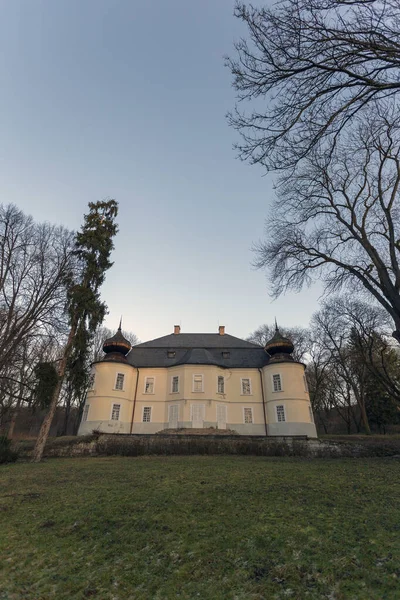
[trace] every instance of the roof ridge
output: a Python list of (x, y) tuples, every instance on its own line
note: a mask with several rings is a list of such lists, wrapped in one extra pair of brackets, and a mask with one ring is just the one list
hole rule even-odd
[[(166, 341), (169, 345), (184, 348), (186, 343), (188, 343), (188, 349), (193, 347), (212, 348), (216, 348), (215, 341), (219, 341), (218, 347), (225, 347), (225, 340), (230, 348), (243, 348), (244, 346), (248, 348), (262, 348), (262, 346), (248, 340), (230, 334), (208, 333), (192, 333), (188, 332), (176, 334), (172, 333), (149, 340), (135, 346), (138, 347), (144, 347), (161, 348), (166, 347)], [(208, 346), (208, 339), (214, 341)], [(175, 345), (172, 340), (177, 340)]]

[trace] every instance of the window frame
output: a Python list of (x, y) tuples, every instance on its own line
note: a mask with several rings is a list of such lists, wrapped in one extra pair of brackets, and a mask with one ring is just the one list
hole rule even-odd
[[(244, 406), (243, 409), (243, 424), (247, 425), (252, 424), (254, 424), (254, 414), (253, 407)], [(250, 422), (246, 421), (246, 411), (250, 411), (251, 419), (251, 421)]]
[(314, 417), (312, 408), (311, 404), (308, 405), (309, 409), (309, 414), (311, 423), (314, 423)]
[[(249, 396), (253, 395), (252, 388), (252, 382), (250, 377), (242, 377), (240, 378), (241, 382), (241, 396)], [(249, 393), (244, 393), (243, 388), (243, 381), (245, 381), (246, 379), (249, 383)]]
[[(114, 389), (114, 390), (119, 391), (125, 391), (125, 373), (119, 372), (118, 371), (115, 378)], [(118, 376), (122, 376), (122, 386), (121, 388), (117, 387)]]
[[(221, 375), (217, 375), (217, 394), (225, 395), (225, 376)], [(219, 391), (219, 380), (222, 379), (222, 384), (223, 391)]]
[[(120, 421), (121, 411), (121, 407), (122, 407), (121, 403), (113, 402), (111, 405), (111, 409), (110, 420), (113, 421)], [(114, 406), (118, 406), (119, 407), (118, 412), (118, 417), (117, 419), (113, 418)]]
[[(180, 376), (178, 375), (172, 375), (171, 378), (171, 382), (170, 393), (173, 394), (177, 394), (179, 393), (180, 383)], [(174, 381), (175, 377), (177, 380), (177, 391), (174, 391), (173, 389), (174, 385)]]
[[(282, 375), (279, 371), (279, 373), (275, 373), (271, 374), (272, 388), (272, 393), (280, 393), (284, 391), (283, 388), (283, 380)], [(279, 381), (280, 389), (275, 390), (275, 384), (274, 377), (275, 377), (277, 376), (279, 377)]]
[[(144, 391), (142, 392), (146, 395), (154, 395), (155, 393), (155, 380), (156, 380), (155, 376), (145, 376), (144, 387)], [(150, 392), (146, 391), (147, 381), (148, 379), (152, 379), (153, 381), (153, 391)]]
[[(286, 411), (285, 406), (284, 404), (280, 404), (275, 406), (276, 422), (279, 423), (287, 422), (286, 415)], [(283, 419), (281, 418), (280, 420), (278, 412), (278, 408), (284, 409), (283, 410)]]
[[(152, 406), (143, 406), (142, 411), (142, 423), (150, 423), (153, 421), (151, 420), (152, 414)], [(147, 420), (144, 419), (146, 409), (149, 409), (149, 419)]]
[[(194, 373), (192, 376), (192, 393), (204, 393), (204, 375), (199, 373)], [(201, 390), (195, 390), (195, 378), (197, 377), (201, 378)]]
[(307, 393), (309, 393), (308, 383), (307, 378), (305, 372), (303, 375), (304, 389), (304, 391)]

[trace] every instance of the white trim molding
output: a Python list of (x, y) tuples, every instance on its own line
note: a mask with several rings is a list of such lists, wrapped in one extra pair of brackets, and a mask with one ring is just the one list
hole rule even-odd
[(125, 374), (120, 372), (117, 372), (115, 380), (114, 389), (115, 390), (121, 391), (125, 391), (124, 387), (125, 381)]
[[(152, 406), (143, 406), (142, 411), (142, 421), (143, 423), (147, 423), (151, 422), (152, 410)], [(145, 416), (145, 410), (146, 412), (146, 419)]]
[[(144, 385), (144, 389), (143, 393), (147, 395), (154, 395), (155, 393), (155, 377), (153, 376), (146, 376), (145, 378)], [(151, 391), (147, 391), (147, 387), (149, 383), (150, 386), (150, 384), (149, 380), (152, 380), (152, 386)]]
[[(241, 384), (241, 396), (248, 396), (252, 395), (252, 385), (251, 378), (247, 377), (242, 377), (240, 378)], [(244, 382), (247, 381), (248, 381), (248, 386), (249, 392), (245, 392), (244, 389)]]
[[(221, 395), (225, 395), (225, 377), (222, 375), (217, 375), (217, 391), (216, 393)], [(220, 380), (222, 380), (222, 390), (221, 392), (219, 388), (220, 386)]]
[(284, 404), (280, 404), (275, 406), (276, 416), (276, 422), (280, 423), (282, 422), (286, 422), (286, 413), (285, 406)]
[[(272, 389), (272, 393), (279, 393), (284, 391), (283, 386), (283, 379), (282, 375), (280, 372), (276, 373), (271, 374)], [(277, 384), (275, 387), (275, 383)], [(277, 379), (274, 378), (279, 378)]]
[[(202, 374), (193, 374), (192, 379), (192, 393), (203, 393), (204, 391), (204, 375)], [(197, 383), (201, 383), (199, 387), (202, 389), (195, 389)]]
[(254, 422), (254, 416), (253, 407), (249, 407), (245, 406), (243, 408), (243, 423), (246, 424), (253, 424)]
[[(180, 385), (180, 376), (178, 375), (175, 375), (171, 376), (171, 383), (170, 392), (171, 394), (175, 394), (179, 393)], [(174, 380), (176, 380), (177, 385), (177, 389), (175, 391), (174, 388)]]
[(110, 420), (113, 421), (120, 421), (121, 407), (121, 403), (112, 403), (111, 408)]

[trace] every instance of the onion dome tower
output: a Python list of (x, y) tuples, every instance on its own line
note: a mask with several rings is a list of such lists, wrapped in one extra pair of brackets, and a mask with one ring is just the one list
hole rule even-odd
[(126, 355), (128, 354), (132, 347), (131, 343), (124, 337), (121, 330), (122, 320), (121, 320), (116, 334), (110, 338), (106, 339), (103, 345), (103, 350), (106, 355), (106, 357), (102, 360), (106, 361), (123, 362), (127, 362)]
[(281, 361), (294, 361), (293, 357), (291, 356), (294, 350), (293, 342), (288, 338), (283, 336), (279, 330), (276, 320), (275, 321), (275, 331), (274, 335), (266, 344), (264, 349), (268, 353), (270, 357), (270, 361), (278, 362)]

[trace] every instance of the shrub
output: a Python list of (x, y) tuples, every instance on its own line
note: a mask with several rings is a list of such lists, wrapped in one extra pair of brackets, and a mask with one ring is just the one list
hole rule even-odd
[(5, 463), (11, 462), (15, 462), (18, 457), (18, 453), (10, 448), (12, 443), (10, 439), (5, 435), (0, 436), (0, 437), (0, 464)]

